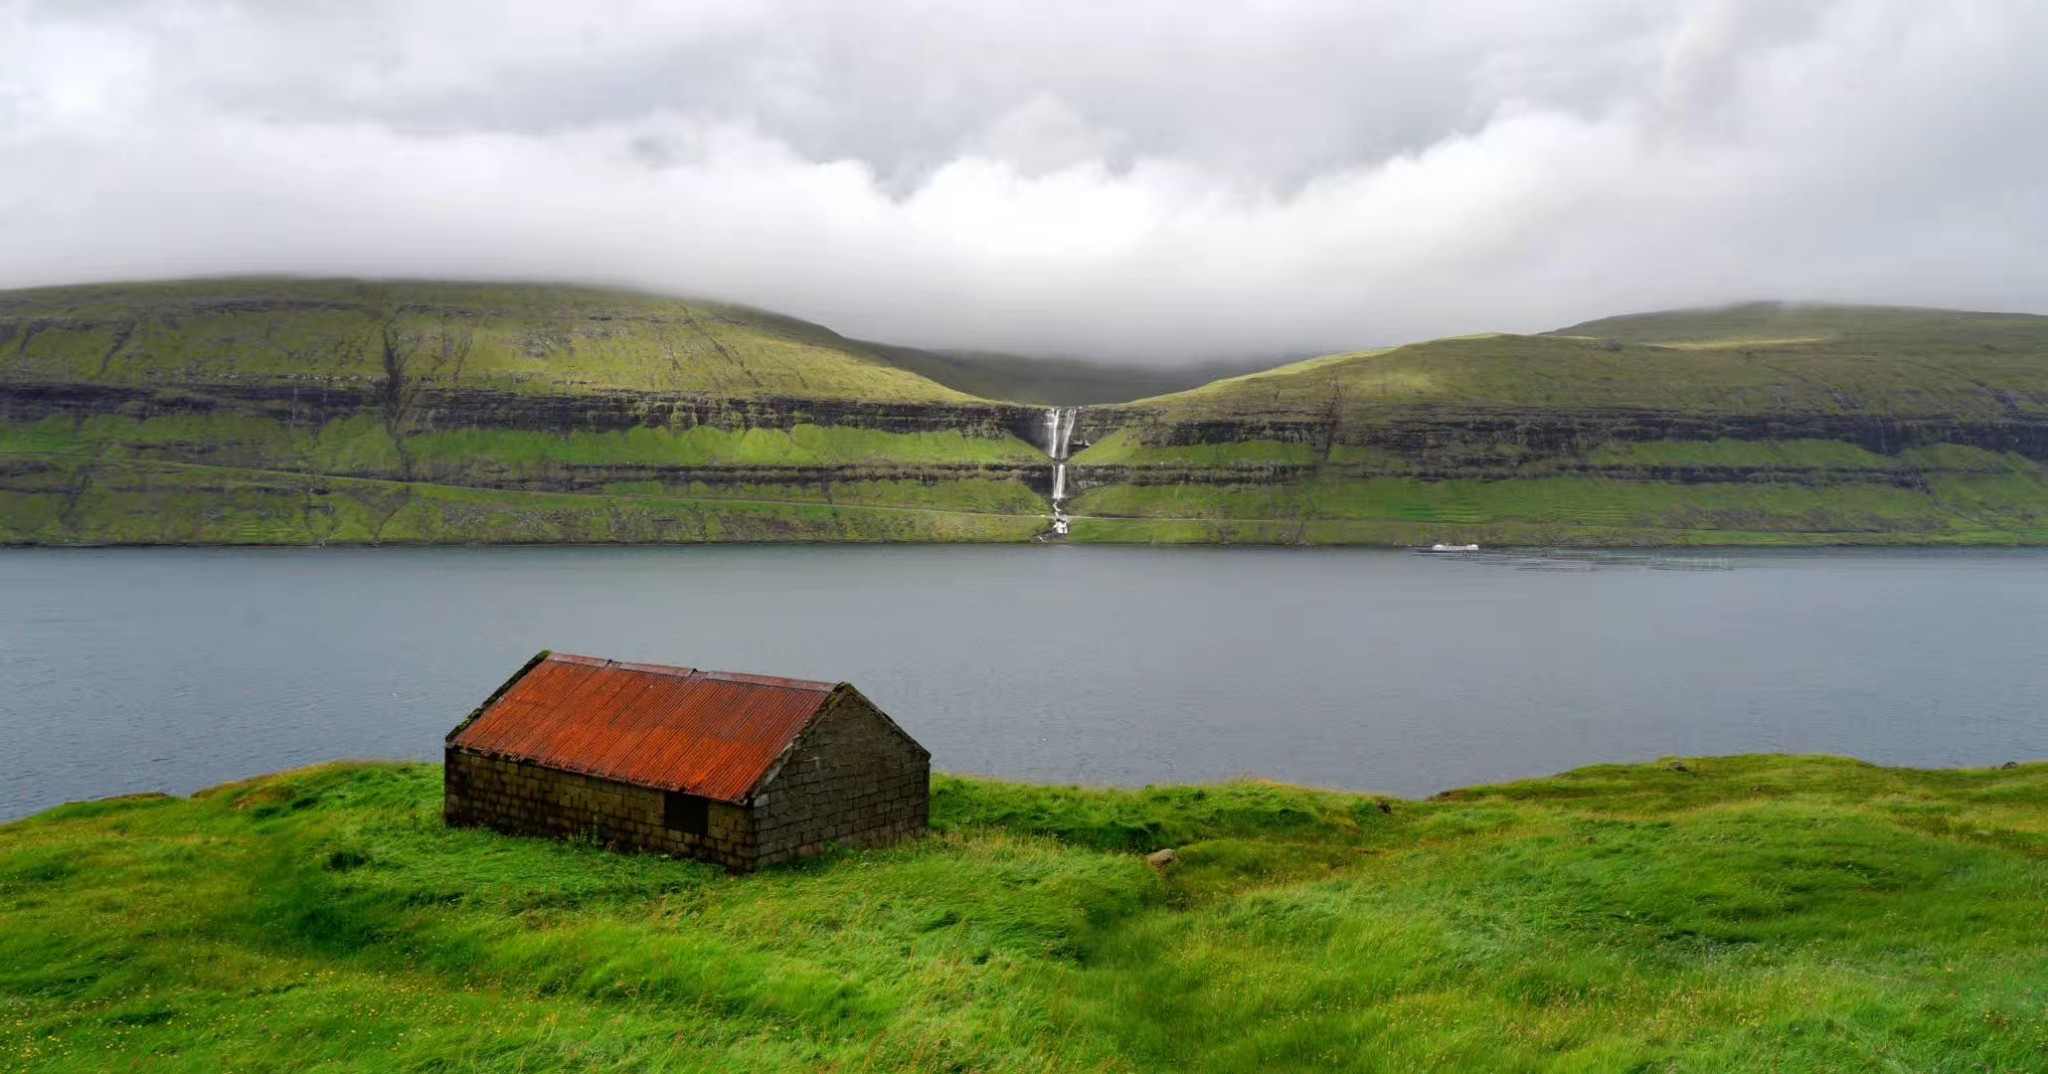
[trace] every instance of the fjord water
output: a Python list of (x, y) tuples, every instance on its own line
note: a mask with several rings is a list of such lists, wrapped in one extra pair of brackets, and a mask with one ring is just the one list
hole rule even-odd
[(1025, 780), (1125, 784), (1212, 780), (1237, 775), (1409, 795), (1604, 762), (1751, 751), (1837, 752), (1891, 765), (1981, 765), (2048, 756), (2048, 554), (2033, 551), (1739, 553), (1733, 571), (1524, 571), (1394, 552), (1209, 549), (791, 546), (787, 547), (296, 550), (17, 550), (0, 552), (0, 820), (81, 798), (154, 790), (182, 793), (227, 780), (334, 758), (437, 758), (443, 733), (540, 648), (856, 683), (933, 750), (936, 768)]

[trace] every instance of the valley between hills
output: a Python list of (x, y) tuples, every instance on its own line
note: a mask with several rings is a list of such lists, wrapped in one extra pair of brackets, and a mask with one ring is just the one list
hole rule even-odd
[[(818, 325), (737, 306), (566, 286), (287, 279), (226, 279), (48, 288), (0, 293), (0, 543), (20, 545), (546, 543), (765, 541), (1035, 541), (1399, 545), (1440, 541), (1572, 546), (2048, 544), (2048, 316), (1768, 304), (1610, 318), (1538, 335), (1474, 335), (1322, 357), (1184, 388), (1188, 374), (1049, 363), (1036, 383), (1028, 359), (918, 351), (850, 340)], [(1089, 401), (1157, 389), (1164, 393), (1079, 407), (1062, 438), (1049, 436), (1047, 402)], [(1053, 534), (1055, 483), (1069, 531)], [(1064, 439), (1065, 474), (1048, 453)]]

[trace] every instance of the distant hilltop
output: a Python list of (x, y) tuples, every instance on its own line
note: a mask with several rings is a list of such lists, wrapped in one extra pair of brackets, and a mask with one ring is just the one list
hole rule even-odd
[[(1477, 335), (1325, 356), (1191, 385), (1189, 375), (851, 341), (820, 325), (743, 307), (581, 287), (404, 281), (227, 279), (62, 287), (0, 293), (0, 542), (39, 544), (916, 540), (1427, 544), (2048, 544), (2048, 316), (1769, 303), (1605, 318), (1538, 335)], [(1053, 462), (1044, 402), (1106, 398), (1067, 418), (1066, 533), (1052, 533)]]

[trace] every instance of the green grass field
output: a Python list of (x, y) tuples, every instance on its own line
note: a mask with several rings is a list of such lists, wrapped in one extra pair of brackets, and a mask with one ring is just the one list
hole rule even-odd
[[(436, 766), (329, 765), (217, 788), (188, 799), (142, 797), (73, 805), (0, 827), (0, 1068), (42, 1071), (971, 1071), (1118, 1071), (2029, 1072), (2048, 1068), (2048, 767), (1916, 772), (1829, 758), (1753, 756), (1609, 766), (1413, 802), (1249, 783), (1118, 792), (937, 778), (930, 838), (735, 879), (697, 864), (443, 827)], [(1160, 877), (1140, 855), (1176, 847), (1181, 863)]]

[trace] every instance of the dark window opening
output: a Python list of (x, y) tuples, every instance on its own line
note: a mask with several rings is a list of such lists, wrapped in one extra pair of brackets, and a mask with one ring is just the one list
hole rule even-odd
[(664, 809), (666, 827), (678, 832), (700, 836), (707, 834), (708, 828), (709, 800), (703, 797), (672, 791), (665, 794)]

